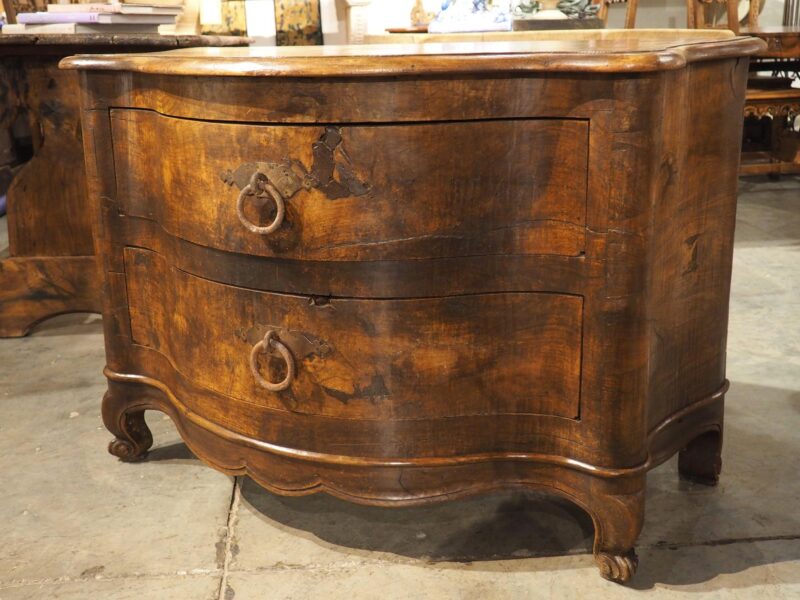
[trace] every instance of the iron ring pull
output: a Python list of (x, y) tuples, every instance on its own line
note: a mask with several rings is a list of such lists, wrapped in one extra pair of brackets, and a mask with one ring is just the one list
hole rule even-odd
[(277, 230), (281, 225), (285, 216), (285, 203), (283, 198), (276, 188), (267, 181), (262, 184), (264, 189), (270, 194), (276, 206), (277, 211), (272, 223), (266, 226), (259, 226), (250, 221), (244, 214), (244, 204), (245, 200), (248, 195), (255, 195), (258, 191), (259, 184), (258, 180), (259, 176), (264, 176), (257, 170), (252, 176), (249, 183), (243, 187), (238, 196), (236, 207), (237, 215), (241, 223), (250, 231), (257, 234), (264, 235), (270, 234)]
[[(268, 331), (262, 340), (254, 345), (251, 351), (249, 361), (251, 371), (257, 383), (262, 387), (272, 392), (277, 392), (282, 391), (288, 388), (294, 380), (296, 371), (294, 360), (290, 350), (276, 338), (276, 331)], [(287, 373), (284, 379), (277, 383), (271, 382), (264, 378), (259, 371), (258, 364), (258, 357), (261, 353), (265, 353), (271, 347), (276, 349), (287, 365)]]

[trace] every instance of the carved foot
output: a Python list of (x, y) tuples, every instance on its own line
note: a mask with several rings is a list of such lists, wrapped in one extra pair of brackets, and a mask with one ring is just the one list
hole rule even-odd
[(591, 495), (587, 497), (587, 508), (594, 519), (595, 531), (594, 554), (602, 578), (621, 584), (628, 582), (635, 573), (638, 565), (638, 559), (633, 549), (642, 526), (644, 518), (644, 499), (645, 479), (644, 475), (624, 479), (605, 481), (595, 481), (590, 489)]
[(130, 404), (127, 393), (119, 389), (115, 389), (110, 383), (109, 390), (104, 396), (102, 408), (104, 422), (107, 428), (115, 435), (115, 439), (110, 442), (108, 449), (111, 454), (127, 462), (134, 462), (144, 459), (153, 443), (152, 435), (144, 420), (144, 407)]
[(601, 552), (595, 555), (595, 559), (599, 567), (601, 576), (606, 579), (616, 583), (627, 583), (635, 573), (638, 566), (638, 558), (634, 550), (632, 549), (623, 554), (614, 554)]
[(679, 454), (679, 474), (681, 478), (697, 483), (712, 486), (718, 483), (721, 466), (721, 450), (722, 436), (719, 430), (704, 433), (693, 440)]

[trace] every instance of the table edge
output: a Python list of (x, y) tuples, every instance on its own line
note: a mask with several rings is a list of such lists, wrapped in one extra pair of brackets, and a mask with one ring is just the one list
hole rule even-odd
[(482, 73), (567, 72), (631, 73), (680, 69), (693, 62), (755, 55), (766, 48), (766, 43), (760, 38), (742, 36), (718, 41), (685, 43), (655, 51), (599, 52), (543, 52), (405, 55), (383, 56), (376, 60), (361, 56), (329, 56), (265, 58), (229, 57), (177, 57), (162, 53), (116, 55), (112, 54), (78, 55), (65, 58), (59, 64), (64, 69), (95, 71), (123, 71), (162, 75), (261, 77), (367, 77)]

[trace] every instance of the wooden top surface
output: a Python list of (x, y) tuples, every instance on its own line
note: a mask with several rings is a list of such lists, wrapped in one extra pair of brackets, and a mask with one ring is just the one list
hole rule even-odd
[(800, 59), (800, 27), (794, 26), (775, 26), (772, 27), (742, 28), (741, 35), (747, 35), (762, 39), (767, 43), (767, 48), (763, 51), (759, 52), (758, 56), (761, 58)]
[(199, 35), (121, 34), (6, 34), (0, 33), (0, 50), (12, 46), (34, 46), (38, 47), (55, 46), (86, 47), (86, 52), (97, 46), (109, 46), (120, 47), (121, 50), (127, 47), (152, 47), (157, 49), (204, 47), (244, 46), (250, 43), (249, 38), (234, 36)]
[(116, 55), (84, 55), (67, 58), (60, 63), (64, 69), (109, 70), (175, 75), (324, 77), (339, 76), (372, 76), (449, 73), (493, 72), (577, 71), (600, 72), (639, 72), (678, 69), (693, 61), (755, 54), (765, 47), (764, 41), (751, 37), (737, 37), (729, 31), (699, 30), (589, 30), (585, 31), (529, 32), (508, 41), (332, 46), (224, 48), (197, 48), (157, 53)]
[(747, 100), (778, 100), (788, 102), (792, 100), (796, 101), (800, 101), (800, 88), (765, 89), (756, 89), (748, 88), (746, 95)]

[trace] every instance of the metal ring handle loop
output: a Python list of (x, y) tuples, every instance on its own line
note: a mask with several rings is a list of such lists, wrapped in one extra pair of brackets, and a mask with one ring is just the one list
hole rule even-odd
[(267, 226), (259, 226), (251, 222), (244, 214), (244, 203), (247, 196), (256, 193), (258, 188), (257, 180), (260, 173), (256, 171), (251, 178), (249, 183), (242, 188), (237, 199), (236, 209), (238, 218), (245, 228), (254, 233), (264, 235), (272, 233), (280, 227), (283, 221), (285, 214), (285, 203), (283, 198), (277, 190), (269, 183), (264, 183), (263, 186), (270, 195), (275, 203), (277, 211), (274, 220)]
[[(261, 341), (254, 345), (251, 351), (249, 361), (251, 371), (257, 383), (262, 387), (270, 391), (275, 392), (283, 391), (289, 387), (294, 379), (296, 370), (294, 360), (289, 349), (275, 337), (275, 331), (269, 331)], [(267, 380), (260, 374), (257, 361), (259, 354), (266, 351), (270, 346), (276, 349), (280, 354), (284, 360), (287, 366), (287, 373), (285, 377), (281, 382), (273, 383)]]

